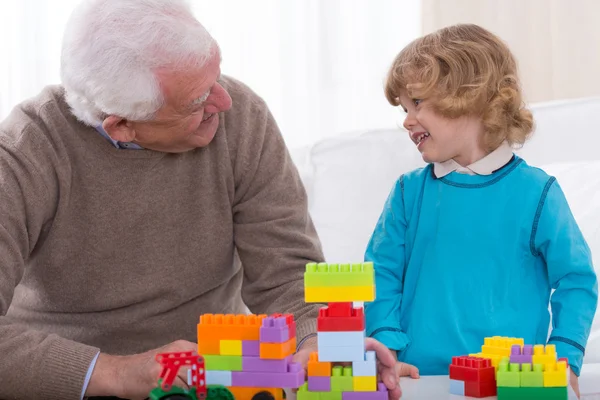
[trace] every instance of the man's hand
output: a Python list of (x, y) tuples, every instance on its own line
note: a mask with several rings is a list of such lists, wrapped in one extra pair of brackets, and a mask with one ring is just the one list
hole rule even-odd
[[(196, 351), (198, 347), (196, 343), (180, 340), (159, 348), (139, 354), (126, 356), (112, 356), (101, 353), (94, 368), (85, 396), (115, 396), (128, 399), (146, 399), (152, 389), (156, 387), (161, 367), (155, 358), (157, 353)], [(186, 370), (180, 369), (178, 378), (174, 381), (174, 385), (187, 388)]]
[(569, 383), (573, 389), (578, 399), (580, 398), (580, 391), (578, 382), (578, 378), (575, 374), (571, 368), (570, 373), (570, 378)]

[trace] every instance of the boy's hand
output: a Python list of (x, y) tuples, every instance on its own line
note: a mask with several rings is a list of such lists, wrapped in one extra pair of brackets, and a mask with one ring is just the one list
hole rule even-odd
[(578, 399), (580, 398), (580, 391), (578, 382), (578, 378), (573, 371), (572, 369), (570, 372), (570, 378), (569, 383), (573, 389)]
[(420, 377), (418, 368), (412, 365), (405, 363), (401, 362), (397, 362), (395, 368), (398, 378), (405, 376), (409, 376), (414, 379), (418, 379)]

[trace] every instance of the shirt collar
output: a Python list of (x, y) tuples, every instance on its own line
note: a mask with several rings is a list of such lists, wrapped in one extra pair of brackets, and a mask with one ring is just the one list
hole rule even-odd
[(513, 150), (505, 140), (499, 147), (481, 159), (465, 167), (462, 166), (452, 159), (446, 161), (441, 163), (434, 163), (434, 173), (437, 178), (440, 178), (456, 171), (461, 173), (465, 173), (473, 175), (490, 175), (495, 171), (507, 164), (513, 157)]
[(95, 127), (97, 131), (115, 146), (116, 148), (121, 149), (132, 149), (137, 150), (142, 149), (144, 148), (132, 142), (122, 142), (115, 140), (108, 135), (108, 134), (103, 128), (101, 125), (99, 125)]

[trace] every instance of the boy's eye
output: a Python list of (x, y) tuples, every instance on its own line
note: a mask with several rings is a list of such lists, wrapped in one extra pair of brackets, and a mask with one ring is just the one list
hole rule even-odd
[(422, 101), (422, 99), (413, 99), (413, 102), (415, 106), (418, 106)]

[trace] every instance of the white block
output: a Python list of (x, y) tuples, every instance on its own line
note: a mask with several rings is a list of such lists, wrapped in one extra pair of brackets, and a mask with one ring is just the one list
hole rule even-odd
[(318, 360), (328, 362), (345, 362), (364, 361), (365, 356), (364, 347), (350, 346), (319, 346), (318, 351)]
[(353, 376), (377, 376), (376, 360), (376, 356), (374, 351), (367, 351), (365, 354), (365, 361), (353, 361), (352, 364), (353, 372)]
[(325, 346), (331, 347), (336, 346), (341, 346), (345, 347), (350, 346), (361, 346), (364, 350), (366, 334), (365, 331), (329, 331), (325, 332), (317, 332), (318, 343), (318, 347)]
[(232, 371), (231, 371), (206, 370), (206, 384), (228, 386), (232, 386)]

